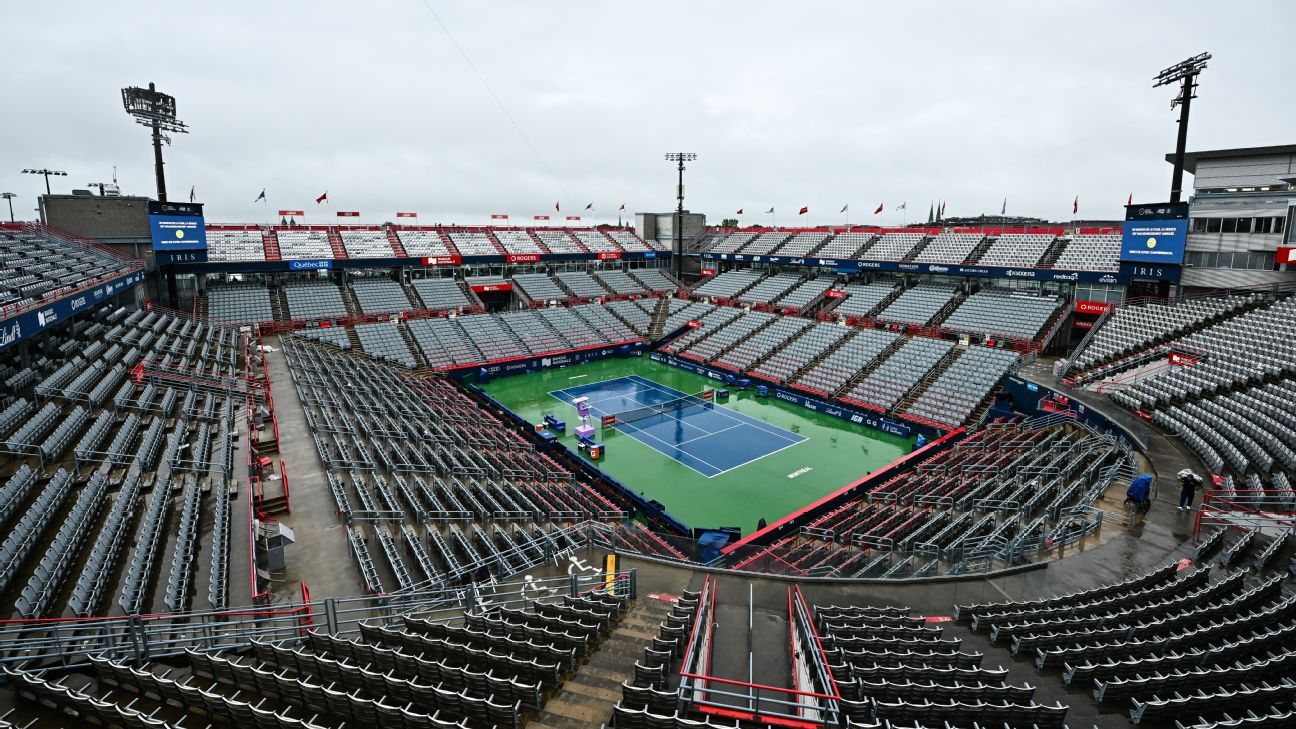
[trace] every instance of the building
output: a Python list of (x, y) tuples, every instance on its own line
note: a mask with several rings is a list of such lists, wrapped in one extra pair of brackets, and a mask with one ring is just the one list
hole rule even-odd
[(1190, 152), (1185, 156), (1185, 170), (1193, 175), (1190, 221), (1181, 286), (1188, 290), (1262, 286), (1296, 281), (1296, 267), (1279, 263), (1279, 251), (1296, 243), (1292, 220), (1296, 207), (1296, 144), (1285, 145)]

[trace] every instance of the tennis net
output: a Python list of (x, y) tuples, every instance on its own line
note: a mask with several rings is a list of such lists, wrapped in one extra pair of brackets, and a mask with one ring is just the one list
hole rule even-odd
[(677, 417), (689, 410), (709, 410), (714, 409), (715, 405), (712, 401), (705, 399), (700, 395), (687, 395), (664, 402), (608, 414), (614, 417), (617, 423), (631, 423), (662, 415)]

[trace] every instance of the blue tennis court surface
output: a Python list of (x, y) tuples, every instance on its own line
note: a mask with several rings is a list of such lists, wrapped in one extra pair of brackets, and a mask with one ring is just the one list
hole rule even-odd
[(708, 477), (713, 477), (804, 441), (808, 438), (721, 406), (689, 399), (679, 403), (672, 402), (692, 395), (658, 384), (637, 374), (589, 384), (548, 393), (569, 405), (578, 397), (588, 397), (594, 418), (663, 404), (672, 403), (665, 411), (628, 422), (617, 423), (617, 430)]

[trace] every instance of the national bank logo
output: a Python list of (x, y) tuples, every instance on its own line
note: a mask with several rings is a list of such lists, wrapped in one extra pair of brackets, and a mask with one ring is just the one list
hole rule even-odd
[(21, 324), (17, 320), (10, 325), (0, 329), (0, 348), (6, 347), (19, 341), (22, 337)]
[(51, 324), (58, 320), (58, 314), (52, 309), (37, 312), (38, 325), (42, 328)]

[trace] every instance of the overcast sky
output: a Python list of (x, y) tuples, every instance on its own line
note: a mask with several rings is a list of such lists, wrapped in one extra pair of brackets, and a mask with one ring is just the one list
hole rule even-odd
[[(1214, 53), (1193, 109), (1189, 150), (1294, 143), (1296, 57), (1288, 51), (1296, 13), (1294, 2), (853, 2), (455, 2), (412, 0), (180, 3), (62, 1), (8, 4), (4, 9), (6, 73), (0, 79), (5, 142), (0, 150), (0, 188), (18, 193), (17, 208), (31, 211), (44, 182), (18, 170), (46, 166), (68, 171), (55, 192), (110, 179), (115, 164), (124, 194), (155, 194), (148, 134), (121, 110), (120, 87), (151, 82), (177, 97), (180, 116), (193, 130), (165, 150), (170, 198), (185, 201), (193, 185), (212, 222), (261, 222), (280, 208), (306, 208), (306, 222), (332, 221), (337, 210), (360, 210), (363, 223), (393, 219), (395, 210), (418, 211), (421, 222), (484, 223), (493, 212), (527, 220), (534, 214), (582, 214), (597, 222), (614, 221), (621, 202), (629, 212), (673, 210), (674, 170), (662, 154), (679, 149), (700, 155), (686, 173), (688, 206), (716, 222), (743, 207), (746, 222), (768, 223), (771, 205), (779, 224), (841, 223), (848, 203), (851, 222), (899, 224), (898, 204), (908, 202), (908, 220), (924, 219), (933, 200), (947, 199), (947, 216), (998, 212), (1005, 196), (1009, 213), (1068, 220), (1077, 194), (1082, 217), (1120, 217), (1127, 194), (1145, 202), (1167, 198), (1175, 128), (1171, 89), (1150, 87), (1159, 69), (1202, 51)], [(264, 187), (270, 204), (252, 204)], [(327, 189), (329, 205), (313, 203)]]

